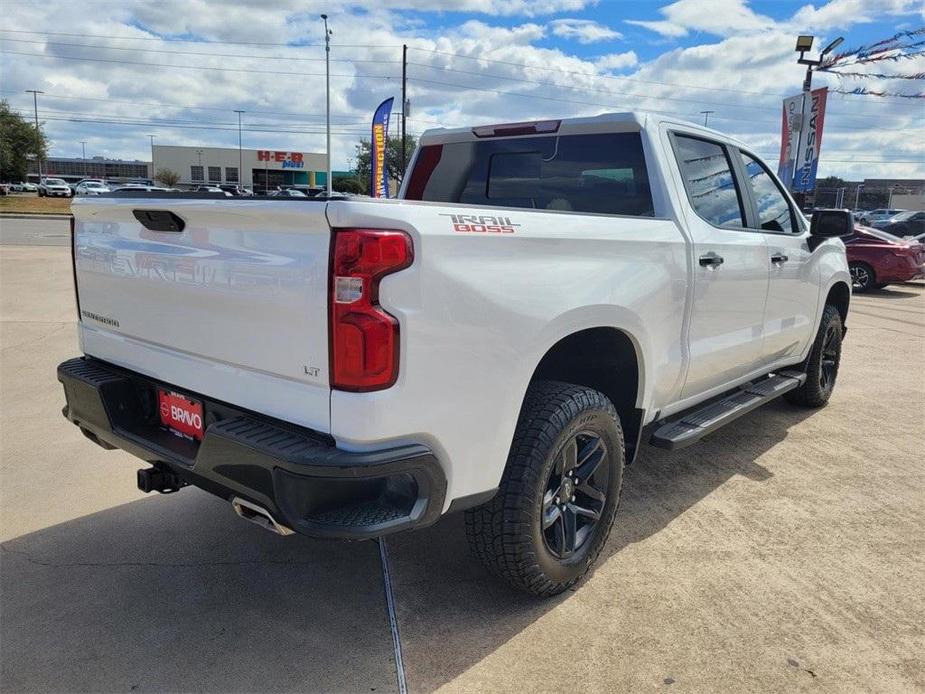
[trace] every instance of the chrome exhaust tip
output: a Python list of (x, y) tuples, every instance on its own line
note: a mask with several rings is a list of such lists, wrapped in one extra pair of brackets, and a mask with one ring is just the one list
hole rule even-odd
[(277, 522), (267, 510), (257, 505), (243, 499), (235, 497), (231, 503), (234, 510), (238, 516), (253, 523), (265, 529), (282, 536), (287, 536), (295, 533), (292, 529)]

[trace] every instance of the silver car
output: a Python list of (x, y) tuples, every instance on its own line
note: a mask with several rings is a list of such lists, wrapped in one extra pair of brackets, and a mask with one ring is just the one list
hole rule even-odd
[(74, 191), (75, 195), (84, 196), (84, 195), (91, 196), (99, 195), (111, 192), (110, 188), (101, 181), (88, 180), (80, 183), (75, 187)]

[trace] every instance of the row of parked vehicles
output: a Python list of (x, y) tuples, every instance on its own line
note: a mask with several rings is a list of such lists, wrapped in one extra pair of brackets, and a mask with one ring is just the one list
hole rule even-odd
[[(154, 181), (146, 179), (119, 184), (113, 184), (101, 179), (83, 179), (71, 184), (60, 178), (44, 178), (40, 184), (24, 182), (1, 185), (0, 190), (4, 195), (8, 192), (35, 192), (41, 197), (59, 197), (92, 196), (117, 192), (133, 191), (138, 192), (201, 192), (223, 194), (228, 197), (251, 197), (257, 195), (252, 188), (233, 184), (200, 185), (189, 190), (155, 185)], [(279, 188), (261, 193), (270, 197), (281, 197), (304, 198), (323, 196), (327, 193), (324, 188), (301, 185), (293, 185)]]

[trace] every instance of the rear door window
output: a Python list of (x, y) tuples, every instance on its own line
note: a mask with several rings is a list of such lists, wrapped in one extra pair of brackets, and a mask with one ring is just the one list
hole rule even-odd
[(737, 187), (728, 155), (724, 146), (714, 142), (682, 135), (675, 135), (675, 145), (678, 162), (691, 205), (699, 216), (714, 226), (724, 228), (741, 228), (745, 226), (745, 217), (741, 194)]
[(612, 133), (492, 139), (424, 146), (419, 154), (406, 191), (406, 199), (575, 212), (640, 216), (654, 216), (654, 210), (640, 133)]

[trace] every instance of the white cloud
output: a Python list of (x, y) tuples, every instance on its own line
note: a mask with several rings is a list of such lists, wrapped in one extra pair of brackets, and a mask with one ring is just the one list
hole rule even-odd
[[(84, 38), (8, 35), (3, 49), (49, 56), (0, 54), (0, 73), (11, 105), (31, 116), (32, 103), (24, 89), (44, 89), (38, 107), (56, 155), (79, 156), (81, 140), (88, 140), (87, 155), (148, 158), (148, 133), (155, 133), (159, 144), (237, 146), (237, 122), (232, 109), (245, 109), (244, 146), (284, 150), (323, 151), (324, 59), (318, 15), (304, 11), (305, 0), (287, 0), (253, 9), (252, 0), (228, 0), (221, 14), (203, 0), (161, 0), (155, 3), (117, 3), (102, 13), (89, 13), (78, 3), (55, 6), (31, 2), (11, 4), (4, 17), (4, 29), (34, 30), (57, 25)], [(698, 121), (700, 110), (713, 110), (709, 124), (742, 138), (774, 162), (779, 138), (781, 96), (798, 92), (803, 71), (794, 62), (792, 27), (736, 34), (712, 43), (668, 51), (642, 65), (633, 50), (581, 57), (547, 46), (552, 22), (477, 19), (435, 30), (441, 18), (422, 24), (378, 3), (361, 12), (346, 4), (330, 10), (335, 39), (332, 87), (334, 166), (344, 168), (360, 136), (368, 136), (370, 112), (382, 99), (400, 94), (401, 44), (409, 44), (409, 95), (413, 105), (408, 132), (419, 133), (425, 128), (597, 114), (607, 111), (646, 109)], [(925, 164), (864, 163), (862, 159), (892, 159), (925, 162), (925, 144), (908, 134), (924, 129), (920, 104), (831, 95), (820, 174), (879, 177), (925, 176)], [(310, 45), (297, 47), (100, 39), (96, 36), (154, 38), (137, 26), (166, 34), (185, 33), (215, 41), (303, 42)], [(146, 63), (142, 65), (75, 60), (81, 56)], [(908, 61), (908, 72), (925, 72), (925, 62)], [(838, 84), (832, 76), (816, 74), (816, 84)], [(403, 8), (419, 0), (385, 0)], [(10, 36), (38, 41), (32, 44), (9, 42)], [(89, 44), (92, 48), (55, 45), (51, 42)], [(695, 31), (692, 21), (686, 20), (680, 30)], [(763, 21), (739, 17), (744, 26)], [(909, 84), (882, 86), (893, 92)]]
[(602, 70), (612, 70), (635, 66), (638, 62), (638, 57), (634, 51), (627, 51), (627, 52), (604, 55), (597, 58), (594, 63), (596, 67)]
[(602, 41), (614, 40), (622, 38), (622, 34), (606, 26), (592, 20), (570, 19), (559, 19), (552, 21), (549, 25), (553, 34), (560, 37), (577, 40), (580, 44), (589, 44)]
[(703, 0), (680, 0), (661, 8), (660, 12), (666, 19), (657, 21), (627, 20), (627, 23), (644, 27), (664, 36), (673, 38), (685, 36), (691, 31), (698, 31), (723, 36), (746, 32), (751, 33), (766, 30), (774, 27), (774, 22), (771, 18), (757, 14), (748, 7), (746, 0), (713, 0), (708, 3)]
[(821, 31), (845, 28), (859, 23), (869, 23), (885, 15), (913, 14), (917, 11), (925, 14), (922, 3), (918, 0), (833, 0), (817, 8), (813, 5), (805, 5), (796, 12), (788, 23), (798, 31), (806, 31), (817, 30)]

